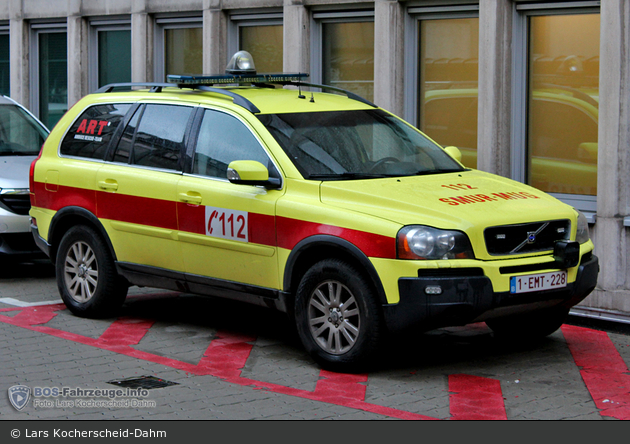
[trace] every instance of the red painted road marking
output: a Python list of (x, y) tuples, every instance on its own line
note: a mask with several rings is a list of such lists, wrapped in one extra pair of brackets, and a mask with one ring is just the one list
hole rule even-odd
[(493, 379), (462, 374), (449, 375), (450, 404), (451, 420), (507, 420), (507, 416), (500, 384), (500, 381)]
[(336, 373), (324, 370), (320, 370), (320, 379), (317, 383), (315, 393), (320, 395), (324, 399), (330, 399), (334, 398), (364, 401), (367, 388), (365, 384), (368, 380), (368, 374), (348, 374)]
[[(323, 379), (318, 381), (315, 391), (302, 390), (242, 377), (240, 375), (253, 346), (247, 343), (254, 341), (254, 337), (222, 331), (217, 333), (217, 338), (212, 341), (198, 365), (191, 364), (141, 351), (130, 346), (129, 342), (133, 340), (136, 345), (147, 331), (147, 323), (153, 321), (137, 320), (127, 317), (116, 322), (98, 339), (91, 338), (41, 325), (55, 317), (58, 310), (65, 309), (63, 304), (54, 305), (20, 308), (0, 309), (0, 313), (18, 310), (22, 312), (14, 317), (0, 316), (0, 322), (20, 327), (109, 351), (171, 367), (197, 375), (211, 375), (241, 386), (248, 386), (273, 392), (356, 409), (401, 419), (422, 420), (435, 420), (436, 418), (364, 402), (366, 386), (358, 384), (367, 380), (366, 375), (347, 375), (321, 371), (320, 375)], [(122, 336), (124, 340), (114, 340), (115, 332), (124, 333), (125, 329), (131, 330)]]
[[(66, 305), (61, 304), (53, 305), (39, 306), (27, 309), (22, 309), (20, 313), (19, 313), (11, 319), (14, 325), (28, 326), (32, 325), (45, 324), (51, 320), (57, 315), (53, 313)], [(9, 309), (5, 311), (11, 311), (16, 309)]]
[(564, 325), (562, 331), (567, 342), (576, 364), (580, 369), (581, 376), (586, 386), (602, 416), (607, 416), (622, 420), (630, 420), (630, 377), (627, 366), (606, 332), (598, 331), (574, 326)]
[[(314, 391), (301, 390), (242, 377), (241, 372), (250, 354), (255, 337), (251, 336), (220, 331), (209, 346), (200, 362), (196, 365), (141, 351), (130, 346), (138, 344), (155, 321), (123, 317), (114, 322), (98, 339), (88, 337), (48, 327), (44, 325), (55, 317), (58, 311), (66, 307), (62, 304), (31, 307), (0, 309), (0, 313), (19, 311), (14, 317), (0, 315), (0, 322), (16, 326), (185, 371), (197, 375), (212, 375), (235, 384), (337, 405), (402, 419), (437, 419), (426, 416), (365, 402), (367, 375), (350, 375), (321, 371), (319, 380)], [(572, 354), (586, 385), (602, 415), (622, 419), (630, 419), (630, 376), (626, 365), (606, 333), (583, 328), (564, 325), (562, 329)], [(452, 419), (507, 419), (499, 381), (462, 374), (449, 376), (450, 403)]]
[(212, 374), (222, 378), (229, 378), (240, 377), (241, 371), (245, 365), (253, 346), (247, 343), (255, 341), (255, 336), (233, 334), (225, 331), (219, 331), (210, 344), (199, 363), (199, 366), (204, 368)]
[(98, 342), (103, 343), (108, 343), (112, 345), (137, 345), (156, 321), (152, 320), (141, 320), (126, 316), (118, 319), (108, 327), (106, 331), (98, 338)]

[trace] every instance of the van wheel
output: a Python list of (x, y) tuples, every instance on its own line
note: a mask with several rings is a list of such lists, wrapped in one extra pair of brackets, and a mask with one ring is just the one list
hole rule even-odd
[(65, 233), (59, 246), (56, 259), (56, 275), (58, 288), (62, 299), (71, 312), (81, 317), (98, 318), (110, 316), (122, 306), (126, 297), (128, 288), (125, 281), (116, 273), (115, 264), (105, 243), (95, 230), (87, 226), (79, 225), (72, 228)]
[(382, 317), (373, 288), (357, 269), (344, 261), (333, 259), (328, 259), (317, 263), (306, 272), (298, 287), (295, 306), (295, 321), (300, 338), (306, 350), (322, 367), (335, 371), (360, 371), (371, 359), (379, 349), (383, 327)]
[(521, 340), (533, 339), (537, 339), (545, 337), (551, 334), (560, 328), (565, 321), (569, 312), (569, 308), (562, 308), (555, 307), (551, 309), (547, 309), (525, 314), (494, 319), (486, 321), (487, 326), (494, 331), (498, 337)]

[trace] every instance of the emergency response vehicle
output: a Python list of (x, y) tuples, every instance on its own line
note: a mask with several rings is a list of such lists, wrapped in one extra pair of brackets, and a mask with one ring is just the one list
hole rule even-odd
[(303, 83), (305, 74), (255, 74), (249, 54), (237, 53), (222, 76), (169, 76), (170, 83), (108, 85), (79, 101), (52, 130), (30, 172), (32, 230), (37, 243), (55, 264), (60, 297), (74, 314), (87, 317), (109, 316), (123, 304), (130, 285), (158, 287), (197, 294), (231, 298), (281, 310), (293, 318), (305, 348), (320, 365), (337, 370), (359, 369), (374, 357), (388, 332), (435, 328), (484, 321), (499, 335), (530, 338), (548, 335), (560, 327), (569, 310), (595, 288), (599, 267), (583, 214), (533, 187), (462, 166), (457, 148), (443, 148), (410, 125), (359, 96), (333, 87)]

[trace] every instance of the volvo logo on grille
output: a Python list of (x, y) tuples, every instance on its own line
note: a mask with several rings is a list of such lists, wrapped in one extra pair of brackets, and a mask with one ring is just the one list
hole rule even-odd
[(510, 253), (516, 253), (520, 251), (524, 247), (529, 244), (533, 244), (537, 241), (537, 237), (549, 224), (549, 222), (545, 222), (535, 231), (528, 231), (526, 239), (519, 244), (518, 246), (513, 249)]

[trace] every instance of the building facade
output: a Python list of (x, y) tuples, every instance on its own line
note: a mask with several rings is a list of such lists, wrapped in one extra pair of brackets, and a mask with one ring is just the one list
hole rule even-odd
[(163, 82), (167, 74), (222, 73), (231, 55), (241, 48), (252, 52), (258, 72), (309, 72), (311, 82), (331, 84), (358, 93), (417, 126), (441, 144), (459, 146), (465, 165), (512, 178), (550, 193), (586, 213), (601, 267), (598, 289), (574, 310), (588, 316), (630, 318), (630, 67), (630, 0), (580, 1), (459, 0), (393, 0), (2, 0), (6, 7), (0, 9), (0, 91), (25, 105), (50, 127), (81, 97), (105, 84), (115, 82)]

